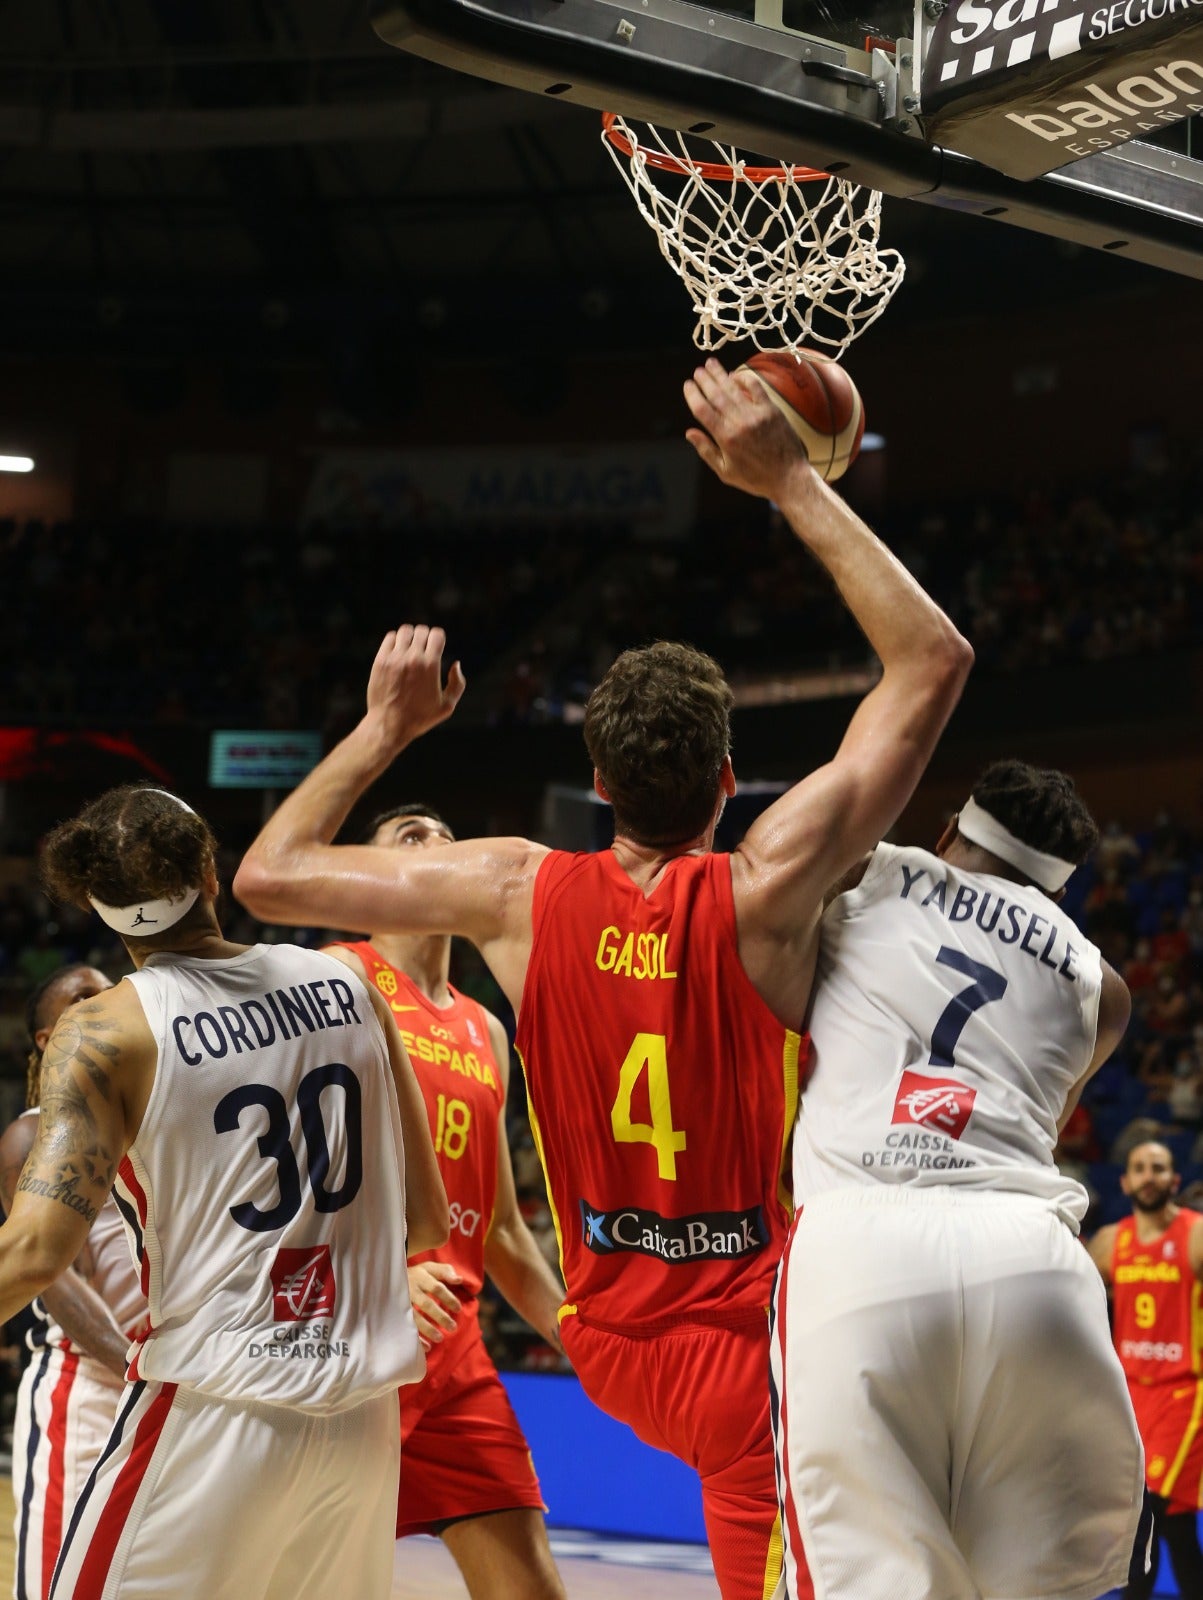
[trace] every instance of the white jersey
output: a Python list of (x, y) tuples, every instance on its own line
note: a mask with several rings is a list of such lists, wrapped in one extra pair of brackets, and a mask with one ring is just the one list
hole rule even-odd
[(120, 1166), (115, 1189), (141, 1270), (152, 1328), (131, 1363), (129, 1376), (173, 1383), (219, 1398), (262, 1402), (317, 1413), (338, 1412), (421, 1376), (425, 1366), (407, 1291), (403, 1139), (386, 1041), (365, 987), (343, 964), (319, 952), (285, 944), (255, 946), (225, 961), (157, 953), (131, 978), (159, 1047), (156, 1078), (138, 1135)]
[(1046, 1199), (1076, 1228), (1087, 1207), (1085, 1190), (1059, 1173), (1053, 1159), (1059, 1117), (1094, 1053), (1102, 972), (1100, 953), (1043, 892), (994, 875), (965, 872), (920, 849), (879, 845), (859, 886), (836, 898), (825, 912), (810, 1023), (814, 1069), (803, 1097), (794, 1141), (794, 1193), (798, 1204), (823, 1191), (850, 1185), (941, 1184), (1015, 1191)]

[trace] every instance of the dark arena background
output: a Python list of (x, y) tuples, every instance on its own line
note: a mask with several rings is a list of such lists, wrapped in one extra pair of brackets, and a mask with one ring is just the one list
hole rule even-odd
[[(520, 833), (575, 849), (608, 842), (608, 814), (593, 801), (580, 725), (589, 689), (620, 648), (679, 637), (713, 652), (736, 688), (734, 764), (744, 789), (724, 821), (729, 846), (772, 794), (830, 755), (874, 664), (827, 582), (768, 504), (722, 489), (686, 445), (682, 383), (695, 365), (690, 307), (603, 149), (594, 111), (463, 76), (391, 48), (374, 33), (365, 2), (63, 0), (10, 10), (0, 60), (0, 455), (0, 992), (0, 1107), (5, 1125), (25, 1103), (25, 995), (67, 959), (126, 971), (116, 936), (38, 891), (37, 850), (47, 830), (109, 784), (150, 777), (202, 808), (221, 839), (225, 883), (271, 806), (355, 720), (379, 638), (403, 619), (442, 625), (469, 681), (460, 711), (379, 782), (370, 809), (425, 798), (461, 833)], [(1090, 1230), (1126, 1214), (1118, 1172), (1133, 1139), (1154, 1133), (1171, 1147), (1188, 1196), (1203, 1196), (1203, 452), (1199, 427), (1203, 308), (1198, 282), (1085, 245), (887, 198), (881, 235), (907, 257), (906, 279), (886, 313), (844, 359), (866, 401), (866, 446), (840, 488), (943, 605), (977, 650), (971, 683), (896, 839), (931, 844), (985, 762), (1004, 754), (1072, 770), (1104, 833), (1097, 856), (1071, 883), (1073, 912), (1133, 990), (1134, 1017), (1121, 1051), (1091, 1082), (1059, 1153), (1094, 1196)], [(563, 1364), (496, 1296), (485, 1300), (486, 1331), (527, 1424), (555, 1528), (687, 1546), (703, 1538), (692, 1480), (589, 1411)], [(702, 1553), (677, 1552), (673, 1574), (622, 1579), (576, 1534), (556, 1545), (572, 1594), (716, 1595)], [(554, 1260), (555, 1240), (515, 1069), (509, 1129), (523, 1212)], [(478, 956), (456, 953), (456, 982), (500, 1013), (505, 1004)], [(228, 901), (229, 936), (321, 942), (326, 929), (263, 929)], [(418, 1583), (399, 1554), (396, 1594), (460, 1594), (450, 1568)], [(588, 1482), (639, 1472), (647, 1490), (600, 1505)], [(10, 1327), (3, 1378), (8, 1420), (22, 1352)], [(1162, 146), (1187, 150), (1184, 124)]]

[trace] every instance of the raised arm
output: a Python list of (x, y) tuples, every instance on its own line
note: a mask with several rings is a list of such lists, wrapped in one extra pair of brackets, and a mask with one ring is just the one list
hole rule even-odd
[(15, 1183), (9, 1218), (0, 1229), (0, 1321), (5, 1321), (64, 1273), (84, 1246), (91, 1225), (108, 1194), (127, 1144), (128, 1082), (145, 1064), (146, 1043), (155, 1048), (147, 1030), (130, 1032), (126, 1024), (127, 1004), (118, 987), (63, 1013), (46, 1047), (43, 1060), (40, 1123), (33, 1147)]
[[(117, 1376), (124, 1378), (129, 1340), (118, 1327), (109, 1307), (76, 1267), (69, 1267), (50, 1285), (42, 1291), (42, 1300), (51, 1319), (60, 1325), (72, 1345), (103, 1364)], [(39, 1118), (27, 1114), (15, 1120), (0, 1138), (0, 1197), (6, 1213), (11, 1211), (18, 1180), (35, 1142)]]
[(808, 960), (825, 892), (883, 837), (911, 796), (958, 699), (972, 663), (972, 650), (943, 612), (855, 513), (811, 468), (798, 441), (758, 384), (730, 376), (710, 359), (686, 386), (686, 398), (700, 427), (689, 432), (690, 441), (723, 482), (774, 499), (800, 541), (831, 575), (843, 600), (882, 663), (882, 678), (857, 709), (835, 756), (770, 807), (750, 829), (732, 864), (741, 953), (747, 970), (770, 1004), (798, 1019), (794, 1006), (810, 986), (775, 977), (783, 961), (801, 970)]
[(535, 873), (546, 849), (519, 839), (464, 840), (435, 851), (390, 851), (331, 843), (353, 805), (407, 745), (451, 715), (465, 686), (457, 662), (443, 685), (441, 660), (446, 638), (441, 629), (406, 625), (385, 637), (372, 668), (365, 717), (280, 806), (248, 851), (233, 882), (234, 895), (255, 915), (269, 922), (320, 922), (332, 927), (370, 927), (374, 932), (455, 933), (466, 936), (480, 948), (513, 1003), (520, 997), (529, 947), (529, 911)]

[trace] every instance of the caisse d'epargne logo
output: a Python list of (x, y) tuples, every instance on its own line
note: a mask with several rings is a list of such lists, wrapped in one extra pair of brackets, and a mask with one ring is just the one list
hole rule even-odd
[(308, 1248), (280, 1248), (270, 1270), (273, 1290), (273, 1317), (276, 1323), (309, 1321), (332, 1316), (335, 1308), (336, 1285), (329, 1248), (326, 1244)]
[(973, 1110), (977, 1091), (954, 1080), (925, 1076), (904, 1070), (896, 1096), (891, 1122), (931, 1127), (953, 1139), (959, 1139), (965, 1130)]

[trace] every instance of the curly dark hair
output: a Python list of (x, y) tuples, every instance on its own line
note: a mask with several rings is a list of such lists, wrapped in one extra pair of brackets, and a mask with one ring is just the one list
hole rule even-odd
[(732, 693), (716, 660), (686, 644), (661, 641), (621, 653), (588, 699), (584, 724), (585, 743), (613, 804), (616, 831), (648, 845), (676, 844), (694, 838), (707, 826), (713, 814), (723, 759), (729, 752)]
[(176, 897), (200, 884), (214, 865), (217, 843), (205, 820), (161, 789), (145, 785), (127, 785), (107, 791), (71, 820), (58, 825), (45, 840), (40, 863), (41, 878), (49, 897), (88, 909), (92, 896), (111, 906), (130, 906), (142, 899)]
[(1025, 844), (1080, 866), (1094, 850), (1100, 837), (1098, 828), (1069, 774), (1053, 769), (1041, 769), (1018, 760), (1002, 760), (989, 765), (973, 786), (972, 797), (1001, 824)]

